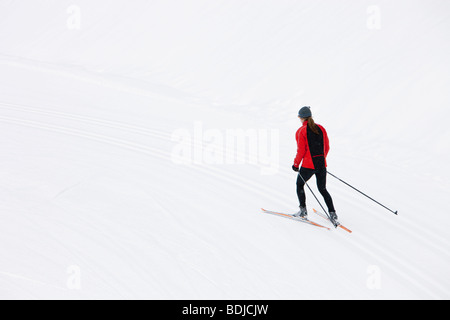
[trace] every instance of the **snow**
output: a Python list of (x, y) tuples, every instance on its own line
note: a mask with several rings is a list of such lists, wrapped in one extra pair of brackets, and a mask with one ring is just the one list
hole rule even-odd
[[(450, 299), (450, 220), (446, 202), (450, 189), (448, 109), (450, 78), (450, 9), (448, 1), (267, 0), (111, 1), (22, 1), (0, 0), (0, 215), (0, 299)], [(342, 223), (354, 231), (351, 235), (339, 229), (329, 231), (262, 213), (260, 208), (296, 213), (295, 173), (290, 169), (296, 150), (294, 135), (300, 124), (295, 115), (303, 105), (311, 105), (315, 120), (326, 127), (330, 138), (329, 171), (400, 213), (396, 216), (329, 176), (328, 186)], [(307, 199), (310, 209), (319, 207), (308, 191)], [(328, 223), (311, 214), (313, 221)], [(309, 184), (316, 191), (314, 177)]]

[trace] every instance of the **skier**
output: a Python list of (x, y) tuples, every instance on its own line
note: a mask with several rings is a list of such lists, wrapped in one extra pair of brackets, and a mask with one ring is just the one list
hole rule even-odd
[[(298, 173), (297, 182), (297, 193), (300, 204), (300, 211), (293, 216), (307, 218), (306, 199), (304, 188), (305, 183), (315, 174), (316, 175), (317, 185), (319, 191), (323, 197), (328, 208), (331, 219), (337, 222), (337, 217), (332, 198), (326, 188), (327, 165), (326, 158), (329, 151), (329, 140), (326, 130), (322, 126), (315, 123), (312, 117), (312, 113), (309, 106), (305, 106), (299, 110), (298, 116), (302, 123), (302, 127), (300, 127), (296, 133), (296, 139), (298, 148), (292, 169)], [(301, 162), (303, 165), (299, 168)]]

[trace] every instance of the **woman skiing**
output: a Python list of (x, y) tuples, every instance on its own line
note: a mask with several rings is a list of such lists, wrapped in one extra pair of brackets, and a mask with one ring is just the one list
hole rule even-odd
[[(304, 185), (314, 174), (316, 175), (317, 185), (319, 191), (323, 197), (328, 208), (330, 218), (336, 222), (338, 218), (334, 207), (332, 199), (326, 188), (327, 165), (326, 158), (330, 148), (328, 136), (326, 130), (320, 125), (316, 124), (312, 118), (312, 113), (309, 107), (304, 107), (299, 110), (298, 116), (302, 123), (302, 127), (300, 127), (296, 133), (297, 148), (297, 152), (292, 169), (298, 173), (297, 182), (297, 193), (300, 204), (300, 211), (293, 216), (307, 218), (306, 199)], [(302, 165), (300, 169), (300, 162)]]

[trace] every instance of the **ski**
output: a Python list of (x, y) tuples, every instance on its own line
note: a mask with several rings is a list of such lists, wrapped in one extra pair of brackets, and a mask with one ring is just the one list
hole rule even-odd
[[(317, 211), (318, 210), (313, 209), (314, 212), (321, 217), (326, 220), (330, 221), (330, 220), (326, 215), (321, 212)], [(337, 226), (335, 227), (339, 227), (344, 230), (350, 233), (352, 233), (352, 231), (344, 226), (338, 222), (337, 221)]]
[(271, 211), (263, 209), (262, 210), (263, 212), (269, 214), (275, 215), (293, 220), (305, 223), (314, 226), (325, 229), (330, 230), (330, 228), (324, 226), (314, 222), (305, 218), (295, 217), (291, 214), (282, 213), (278, 212)]

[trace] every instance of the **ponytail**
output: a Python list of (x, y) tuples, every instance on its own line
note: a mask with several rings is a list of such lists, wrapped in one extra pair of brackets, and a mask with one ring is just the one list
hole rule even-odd
[(307, 121), (308, 126), (315, 134), (319, 134), (319, 128), (315, 123), (312, 117), (309, 117), (306, 119)]

